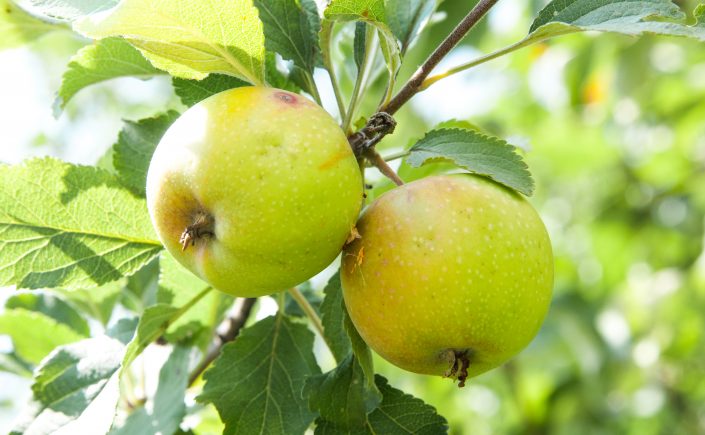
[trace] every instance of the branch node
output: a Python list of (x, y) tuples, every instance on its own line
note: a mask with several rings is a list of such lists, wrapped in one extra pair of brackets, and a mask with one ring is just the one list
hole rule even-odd
[(396, 121), (389, 113), (383, 112), (378, 112), (372, 115), (364, 127), (350, 136), (348, 140), (353, 151), (357, 157), (361, 157), (365, 152), (373, 147), (383, 139), (387, 135), (393, 133), (397, 125)]

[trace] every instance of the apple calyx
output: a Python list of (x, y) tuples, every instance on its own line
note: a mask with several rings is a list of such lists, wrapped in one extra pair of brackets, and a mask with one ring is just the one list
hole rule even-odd
[(203, 210), (199, 210), (194, 215), (192, 224), (186, 227), (186, 228), (181, 235), (179, 241), (182, 245), (182, 251), (186, 250), (189, 245), (195, 245), (196, 241), (201, 238), (209, 238), (214, 236), (214, 227), (215, 221), (212, 215)]
[(464, 349), (460, 350), (452, 349), (447, 349), (444, 353), (450, 363), (448, 370), (444, 373), (444, 377), (453, 378), (459, 380), (458, 387), (463, 388), (468, 377), (468, 370), (470, 363), (469, 357), (471, 353), (470, 349)]

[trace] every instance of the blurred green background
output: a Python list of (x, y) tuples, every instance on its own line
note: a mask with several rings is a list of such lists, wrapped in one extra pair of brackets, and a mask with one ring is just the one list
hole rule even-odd
[[(435, 124), (452, 118), (470, 122), (523, 148), (538, 187), (532, 200), (548, 226), (556, 257), (556, 278), (553, 304), (541, 332), (527, 350), (505, 366), (472, 380), (460, 390), (449, 380), (405, 373), (377, 358), (377, 369), (395, 385), (435, 406), (457, 434), (536, 433), (705, 434), (705, 255), (703, 251), (705, 204), (705, 45), (692, 40), (654, 37), (633, 38), (602, 34), (577, 34), (530, 47), (438, 83), (411, 101), (397, 116), (399, 127), (378, 147), (383, 155), (399, 152)], [(148, 80), (122, 79), (83, 90), (56, 119), (50, 106), (67, 60), (84, 42), (67, 33), (54, 33), (28, 46), (0, 52), (0, 113), (1, 161), (13, 163), (32, 155), (53, 154), (69, 161), (94, 164), (117, 137), (122, 118), (137, 119), (180, 106), (166, 78)], [(503, 0), (439, 69), (513, 43), (524, 36), (542, 1)], [(473, 2), (445, 0), (428, 31), (408, 53), (400, 81), (407, 77), (471, 6)], [(0, 428), (11, 420), (28, 395), (28, 383), (2, 375), (4, 393), (0, 394)], [(341, 30), (334, 51), (352, 75), (351, 25)], [(363, 114), (372, 114), (385, 85), (379, 79), (365, 96)], [(437, 165), (415, 170), (403, 165), (398, 170), (406, 181), (446, 168)], [(375, 196), (392, 186), (377, 173), (369, 170)], [(322, 90), (325, 106), (335, 113), (335, 102), (327, 88)], [(342, 72), (343, 90), (351, 91), (352, 79)], [(690, 14), (697, 2), (678, 2)], [(323, 73), (316, 80), (327, 87)]]

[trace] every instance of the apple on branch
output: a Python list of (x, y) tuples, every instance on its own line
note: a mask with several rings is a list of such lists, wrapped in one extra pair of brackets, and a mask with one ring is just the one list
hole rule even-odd
[(530, 204), (517, 193), (488, 179), (468, 174), (429, 177), (404, 185), (384, 194), (365, 210), (357, 225), (361, 237), (344, 248), (341, 272), (344, 300), (353, 324), (370, 347), (393, 364), (412, 372), (457, 378), (461, 387), (466, 379), (498, 366), (526, 347), (539, 330), (550, 304), (553, 280), (553, 261), (550, 241), (542, 221)]
[(362, 201), (362, 179), (356, 159), (343, 132), (332, 117), (320, 107), (302, 96), (278, 89), (261, 87), (243, 87), (222, 92), (200, 102), (185, 112), (167, 131), (157, 147), (149, 168), (147, 182), (147, 199), (150, 215), (162, 243), (180, 263), (219, 290), (238, 296), (259, 296), (283, 290), (307, 280), (330, 264), (339, 253), (358, 216)]

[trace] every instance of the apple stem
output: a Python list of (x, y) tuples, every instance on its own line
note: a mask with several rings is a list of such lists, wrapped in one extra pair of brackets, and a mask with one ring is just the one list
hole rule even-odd
[(186, 228), (181, 235), (179, 241), (182, 245), (182, 251), (187, 249), (189, 245), (195, 245), (196, 241), (201, 238), (214, 236), (214, 224), (215, 222), (213, 216), (202, 210), (195, 213), (192, 224), (186, 227)]
[(374, 166), (384, 175), (390, 179), (398, 186), (400, 186), (404, 184), (403, 180), (399, 177), (397, 173), (390, 167), (384, 159), (374, 148), (370, 148), (363, 154), (366, 159)]
[(456, 352), (456, 362), (459, 358), (461, 364), (460, 365), (460, 371), (457, 378), (459, 382), (458, 385), (459, 388), (463, 388), (467, 379), (468, 375), (468, 370), (470, 362), (469, 363), (468, 351), (464, 351), (458, 355)]
[(449, 360), (452, 360), (451, 365), (444, 375), (444, 377), (454, 378), (459, 381), (458, 387), (461, 388), (465, 386), (465, 383), (468, 377), (468, 370), (470, 363), (470, 350), (467, 349), (463, 350), (457, 350), (449, 349), (445, 352)]
[(394, 132), (397, 122), (390, 114), (383, 112), (378, 112), (371, 116), (364, 127), (360, 130), (347, 137), (355, 156), (361, 157), (366, 151), (372, 148), (380, 142), (385, 136)]

